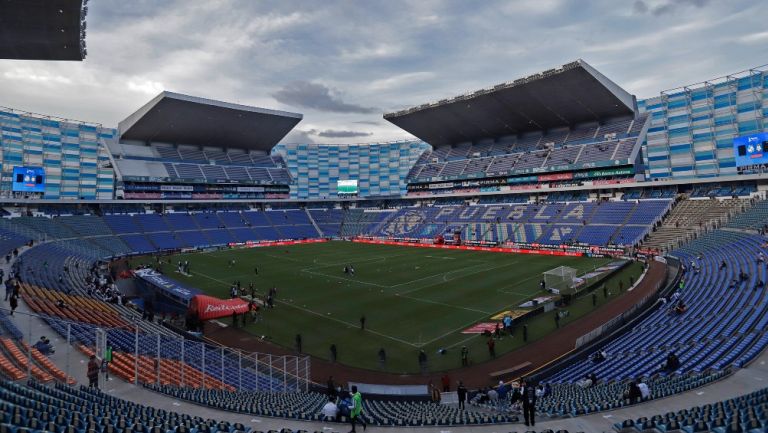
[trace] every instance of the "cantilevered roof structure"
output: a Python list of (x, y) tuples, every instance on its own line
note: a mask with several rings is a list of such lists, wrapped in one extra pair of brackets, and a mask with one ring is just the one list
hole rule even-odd
[(300, 114), (267, 109), (218, 101), (164, 91), (118, 124), (121, 140), (141, 141), (147, 143), (156, 142), (257, 150), (268, 152), (304, 117)]
[(546, 130), (636, 114), (636, 99), (584, 61), (578, 60), (559, 67), (485, 89), (383, 115), (385, 119), (433, 146), (448, 145), (518, 134), (530, 131)]
[(35, 60), (58, 60), (81, 61), (86, 56), (85, 41), (86, 28), (85, 19), (87, 13), (86, 0), (0, 0), (0, 59)]

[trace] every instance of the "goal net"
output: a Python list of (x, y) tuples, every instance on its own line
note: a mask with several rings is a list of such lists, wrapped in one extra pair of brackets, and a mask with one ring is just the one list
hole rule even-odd
[(543, 276), (546, 287), (547, 290), (554, 289), (558, 290), (561, 293), (570, 291), (574, 284), (576, 277), (576, 269), (564, 266), (561, 266), (545, 272), (544, 271)]

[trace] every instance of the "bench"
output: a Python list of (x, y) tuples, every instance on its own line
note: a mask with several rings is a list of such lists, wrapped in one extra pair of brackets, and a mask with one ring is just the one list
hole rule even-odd
[(520, 364), (514, 366), (507, 369), (492, 372), (488, 375), (493, 379), (497, 379), (526, 371), (528, 369), (532, 366), (531, 362), (526, 361)]

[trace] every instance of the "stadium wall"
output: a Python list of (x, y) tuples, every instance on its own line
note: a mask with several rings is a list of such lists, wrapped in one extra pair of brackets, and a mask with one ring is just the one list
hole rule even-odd
[(337, 180), (358, 180), (358, 197), (395, 196), (406, 195), (406, 176), (423, 152), (431, 147), (422, 141), (403, 141), (384, 143), (328, 145), (308, 144), (279, 144), (272, 152), (282, 155), (295, 183), (291, 186), (291, 199), (321, 199), (337, 197)]
[(651, 117), (643, 159), (646, 177), (651, 180), (714, 177), (737, 174), (733, 151), (733, 139), (739, 136), (768, 130), (768, 65), (723, 77), (662, 92), (658, 96), (639, 101), (638, 106), (640, 111), (650, 113)]
[(0, 197), (12, 197), (12, 175), (14, 166), (26, 166), (43, 167), (45, 171), (45, 186), (44, 199), (112, 199), (114, 194), (114, 175), (105, 143), (116, 138), (116, 130), (96, 124), (74, 121), (24, 112), (2, 107), (0, 111), (0, 160), (2, 164), (0, 179)]

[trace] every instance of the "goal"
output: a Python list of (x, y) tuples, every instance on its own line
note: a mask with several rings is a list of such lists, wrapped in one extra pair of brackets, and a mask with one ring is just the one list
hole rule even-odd
[(561, 293), (570, 291), (574, 284), (576, 277), (576, 269), (564, 266), (560, 266), (558, 267), (543, 273), (543, 277), (545, 284), (547, 290), (555, 289)]

